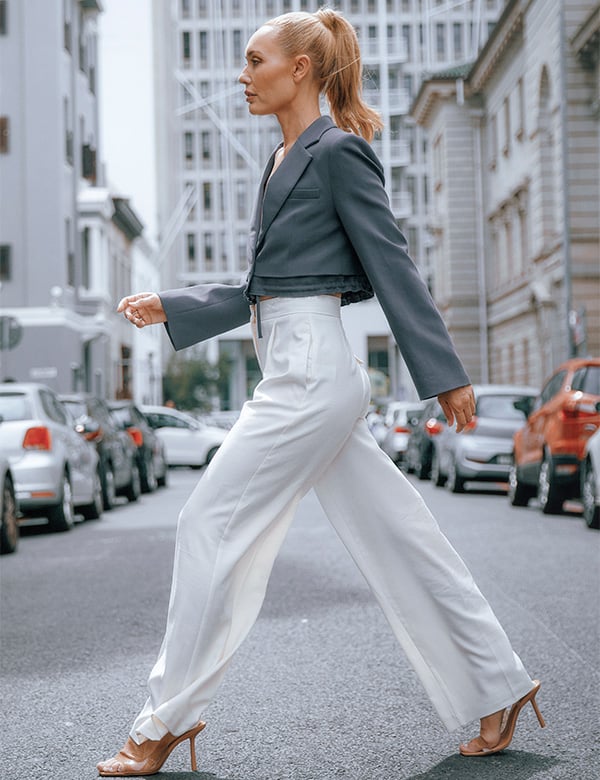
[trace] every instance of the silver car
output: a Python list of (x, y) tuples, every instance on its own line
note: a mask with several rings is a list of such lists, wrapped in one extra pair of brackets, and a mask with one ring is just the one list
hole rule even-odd
[(15, 485), (16, 496), (20, 511), (25, 516), (46, 517), (52, 530), (61, 531), (69, 530), (73, 525), (76, 510), (88, 518), (100, 517), (102, 509), (102, 494), (98, 466), (98, 456), (94, 447), (75, 432), (73, 419), (53, 391), (44, 385), (35, 383), (0, 383), (0, 451), (9, 461)]
[(426, 404), (421, 401), (401, 401), (390, 403), (387, 408), (384, 421), (387, 430), (380, 445), (384, 452), (398, 465), (403, 465), (409, 438), (423, 411)]
[(140, 407), (148, 422), (164, 445), (166, 454), (166, 459), (169, 466), (189, 466), (193, 468), (199, 468), (209, 463), (228, 433), (227, 429), (205, 424), (192, 416), (169, 407), (144, 405)]
[[(586, 442), (584, 458), (581, 467), (581, 494), (583, 506), (583, 514), (588, 527), (596, 529), (600, 528), (600, 428)], [(600, 401), (595, 407), (600, 413)]]
[(0, 454), (0, 554), (12, 553), (16, 551), (18, 544), (19, 537), (18, 518), (17, 520), (18, 512), (13, 478), (8, 459), (4, 455)]
[(536, 397), (538, 390), (529, 386), (513, 385), (475, 385), (476, 409), (475, 416), (460, 434), (456, 434), (454, 428), (446, 428), (433, 440), (432, 469), (432, 480), (438, 485), (446, 484), (447, 488), (454, 493), (463, 492), (467, 481), (508, 482), (513, 456), (513, 434), (525, 423), (525, 414), (514, 405), (525, 398), (531, 399)]

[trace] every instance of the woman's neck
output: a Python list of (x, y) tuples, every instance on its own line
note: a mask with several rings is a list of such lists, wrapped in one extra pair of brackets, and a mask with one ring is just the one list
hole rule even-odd
[(283, 155), (285, 156), (297, 139), (321, 114), (318, 107), (299, 113), (280, 115), (277, 116), (281, 129), (283, 137)]

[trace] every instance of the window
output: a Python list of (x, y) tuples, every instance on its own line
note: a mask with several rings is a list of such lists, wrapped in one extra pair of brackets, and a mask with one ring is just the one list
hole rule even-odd
[(203, 182), (203, 205), (204, 211), (206, 216), (209, 216), (212, 209), (212, 186), (210, 182)]
[(8, 116), (0, 116), (0, 154), (8, 154), (9, 150), (10, 132), (10, 124)]
[(574, 375), (571, 385), (572, 390), (579, 391), (596, 396), (600, 396), (600, 367), (594, 366), (584, 366), (577, 371)]
[(413, 75), (409, 73), (405, 73), (403, 77), (403, 85), (410, 100), (412, 100), (413, 94)]
[(248, 183), (244, 180), (240, 180), (236, 182), (236, 195), (237, 217), (240, 219), (248, 219)]
[(553, 376), (546, 384), (541, 393), (540, 400), (543, 405), (545, 403), (557, 394), (560, 390), (566, 377), (567, 373), (564, 369)]
[(189, 18), (191, 15), (191, 0), (181, 0), (181, 14), (182, 18)]
[(0, 282), (10, 281), (12, 276), (11, 261), (11, 245), (7, 244), (2, 244), (0, 247)]
[(368, 12), (371, 13), (375, 13), (377, 10), (377, 0), (368, 0)]
[(490, 167), (495, 170), (496, 164), (497, 150), (498, 146), (497, 125), (497, 117), (495, 114), (491, 116), (489, 128), (490, 130), (489, 138), (490, 150)]
[(199, 47), (199, 51), (200, 67), (204, 68), (208, 67), (209, 61), (209, 54), (208, 35), (208, 31), (200, 31), (198, 41)]
[(189, 31), (184, 31), (182, 34), (182, 59), (184, 67), (190, 67), (191, 61), (191, 36)]
[(71, 221), (68, 217), (65, 221), (65, 242), (67, 266), (67, 285), (74, 287), (75, 285), (75, 256), (73, 250), (73, 242), (71, 232)]
[(523, 78), (519, 78), (517, 85), (517, 124), (515, 136), (519, 142), (523, 140), (525, 132), (525, 104), (524, 85)]
[(441, 23), (437, 23), (435, 28), (436, 38), (436, 54), (438, 60), (444, 60), (446, 57), (446, 49), (445, 28), (445, 24)]
[(71, 123), (69, 99), (65, 96), (63, 103), (63, 107), (65, 131), (65, 159), (68, 164), (72, 165), (74, 160), (74, 149), (73, 132), (71, 128)]
[(72, 29), (71, 6), (70, 0), (63, 0), (63, 44), (66, 51), (71, 52), (72, 50)]
[(462, 24), (459, 22), (453, 24), (453, 36), (454, 58), (457, 60), (462, 60), (464, 55), (463, 50), (463, 29)]
[(194, 150), (193, 146), (194, 136), (192, 132), (184, 132), (184, 156), (186, 167), (189, 168), (193, 166), (194, 156)]
[(81, 237), (82, 259), (82, 285), (85, 289), (89, 289), (91, 280), (90, 255), (90, 231), (89, 227), (85, 227), (82, 232)]
[(8, 35), (8, 17), (7, 0), (0, 0), (0, 35)]
[(201, 135), (202, 151), (202, 159), (205, 161), (209, 161), (211, 158), (211, 135), (210, 131), (202, 131)]
[(233, 57), (236, 62), (241, 62), (243, 58), (242, 37), (242, 31), (238, 29), (233, 30)]
[(208, 0), (198, 0), (198, 15), (201, 17), (206, 17), (208, 12)]
[(187, 267), (189, 271), (196, 271), (196, 250), (195, 233), (187, 233), (186, 236), (186, 245)]
[(213, 241), (213, 237), (212, 233), (204, 233), (204, 252), (205, 270), (210, 271), (214, 270), (214, 262)]
[(510, 114), (510, 101), (508, 96), (504, 99), (503, 103), (504, 133), (503, 155), (507, 157), (510, 153), (511, 127)]
[(79, 63), (79, 70), (85, 73), (87, 70), (87, 41), (85, 28), (86, 26), (83, 12), (80, 8), (79, 20), (78, 41)]
[(412, 52), (411, 37), (411, 26), (408, 24), (402, 24), (402, 37), (407, 56), (411, 57)]

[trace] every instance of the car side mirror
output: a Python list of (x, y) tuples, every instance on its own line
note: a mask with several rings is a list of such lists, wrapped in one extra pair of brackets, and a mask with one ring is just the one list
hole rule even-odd
[[(595, 409), (599, 414), (600, 412), (600, 401), (597, 401), (595, 405)], [(0, 423), (2, 419), (0, 415)]]
[(522, 412), (525, 418), (528, 418), (533, 408), (534, 400), (530, 397), (522, 397), (513, 402), (514, 408)]

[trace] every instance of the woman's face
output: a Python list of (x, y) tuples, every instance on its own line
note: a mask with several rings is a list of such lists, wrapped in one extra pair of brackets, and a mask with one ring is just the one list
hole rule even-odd
[(263, 26), (252, 35), (245, 50), (246, 65), (238, 78), (245, 88), (245, 93), (250, 113), (257, 115), (277, 114), (288, 107), (297, 93), (297, 88), (293, 76), (295, 68), (295, 59), (287, 57), (277, 43), (277, 32), (274, 27)]

